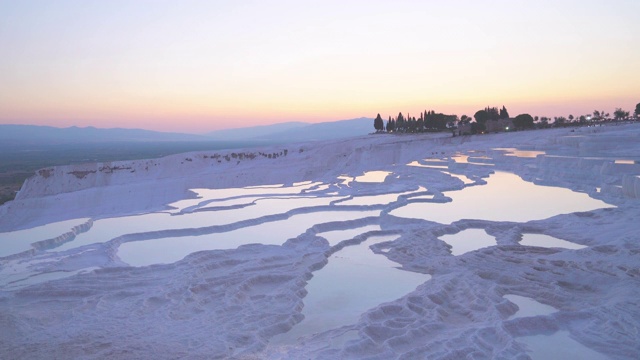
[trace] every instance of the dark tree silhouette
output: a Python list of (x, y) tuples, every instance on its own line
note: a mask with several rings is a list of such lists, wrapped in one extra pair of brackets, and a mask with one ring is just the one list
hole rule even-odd
[(508, 119), (510, 117), (507, 110), (505, 106), (503, 105), (502, 109), (499, 112), (499, 118), (502, 119)]
[(400, 132), (406, 132), (406, 125), (404, 117), (401, 112), (400, 112), (396, 120), (395, 128)]
[(614, 116), (616, 120), (622, 120), (628, 117), (629, 116), (629, 112), (627, 111), (625, 111), (620, 108), (616, 108), (616, 109), (614, 112)]
[(610, 115), (609, 113), (605, 113), (604, 109), (600, 111), (594, 110), (593, 115), (593, 119), (597, 121), (601, 121), (606, 120), (608, 119)]
[(484, 124), (484, 123), (473, 122), (472, 124), (471, 122), (471, 133), (474, 134), (485, 132), (486, 128)]
[(424, 130), (424, 119), (422, 114), (421, 114), (417, 121), (416, 126), (418, 132), (423, 132)]
[[(453, 129), (457, 126), (470, 125), (472, 134), (479, 133), (484, 133), (488, 127), (486, 122), (490, 120), (494, 121), (505, 119), (513, 119), (513, 125), (515, 129), (545, 128), (550, 126), (551, 119), (547, 117), (533, 117), (529, 114), (521, 114), (513, 118), (511, 118), (506, 108), (503, 104), (502, 108), (488, 106), (483, 109), (476, 112), (473, 118), (465, 115), (460, 118), (455, 115), (448, 115), (430, 110), (419, 113), (419, 116), (411, 116), (408, 112), (406, 117), (400, 111), (396, 117), (389, 116), (385, 124), (379, 113), (374, 120), (374, 126), (377, 131), (382, 131), (404, 133), (420, 133), (426, 131), (433, 132)], [(571, 125), (569, 123), (575, 121), (572, 125), (576, 125), (578, 121), (577, 117), (569, 114), (569, 120), (564, 117), (555, 117), (553, 125), (554, 127)], [(622, 116), (627, 118), (630, 112), (625, 112), (620, 109), (616, 109), (615, 115), (618, 120)], [(594, 119), (602, 119), (609, 116), (602, 111), (594, 111)], [(586, 122), (585, 116), (580, 116), (579, 122)], [(636, 112), (640, 112), (640, 102), (636, 107)], [(464, 128), (465, 133), (468, 132), (468, 128)], [(490, 124), (493, 126), (498, 124)]]
[(431, 111), (426, 111), (424, 117), (425, 117), (424, 124), (427, 131), (435, 131), (447, 129), (447, 124), (457, 119), (457, 115), (448, 115), (441, 113), (437, 113), (433, 110), (429, 110)]
[(521, 114), (517, 116), (516, 116), (513, 121), (514, 125), (517, 129), (522, 129), (533, 128), (534, 126), (534, 120), (532, 116), (528, 114)]
[(554, 122), (553, 126), (558, 127), (567, 125), (566, 124), (567, 120), (565, 117), (559, 116), (561, 117), (556, 117), (554, 118)]
[(474, 114), (474, 118), (477, 124), (485, 124), (488, 119), (489, 121), (489, 115), (486, 110), (479, 110)]
[(497, 120), (500, 118), (500, 114), (499, 110), (495, 107), (489, 107), (485, 108), (485, 110), (487, 113), (490, 120)]
[(640, 117), (640, 103), (638, 103), (637, 105), (636, 103), (635, 110), (635, 115), (636, 117)]
[(507, 118), (509, 117), (508, 113), (503, 105), (503, 110), (499, 110), (495, 107), (486, 107), (485, 109), (477, 111), (474, 115), (476, 122), (483, 125), (489, 120), (497, 120), (501, 118), (501, 114)]
[(540, 119), (540, 123), (539, 127), (544, 128), (550, 127), (549, 126), (549, 118), (547, 117), (541, 117)]
[(376, 118), (374, 120), (374, 128), (379, 132), (384, 130), (384, 123), (379, 113), (378, 113)]
[(387, 132), (391, 132), (395, 130), (394, 129), (395, 121), (389, 115), (389, 118), (387, 122), (386, 128)]

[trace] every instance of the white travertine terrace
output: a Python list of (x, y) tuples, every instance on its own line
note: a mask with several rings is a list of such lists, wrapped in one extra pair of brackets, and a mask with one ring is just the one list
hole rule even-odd
[[(592, 358), (634, 359), (640, 351), (640, 237), (637, 226), (640, 215), (640, 125), (588, 127), (455, 137), (449, 134), (373, 135), (353, 139), (242, 150), (186, 153), (158, 159), (65, 166), (43, 169), (26, 181), (15, 201), (0, 205), (0, 358), (101, 358), (372, 359), (537, 358), (544, 349), (536, 344), (563, 341)], [(370, 266), (381, 261), (386, 264), (370, 274), (395, 273), (389, 280), (380, 274), (349, 281), (389, 293), (377, 303), (350, 312), (347, 323), (323, 326), (313, 323), (311, 332), (298, 332), (321, 306), (304, 306), (341, 279), (340, 266)], [(457, 255), (441, 238), (471, 230), (484, 231), (496, 241)], [(538, 234), (583, 246), (571, 248), (532, 242), (526, 234)], [(397, 293), (389, 290), (404, 274), (418, 281)], [(130, 266), (124, 253), (135, 247), (145, 266)], [(372, 182), (360, 176), (374, 171), (384, 175)], [(324, 279), (325, 286), (311, 286), (313, 279)], [(364, 295), (354, 290), (345, 303)], [(546, 212), (527, 213), (532, 204)], [(547, 310), (522, 312), (526, 306)], [(459, 210), (463, 203), (474, 211)]]

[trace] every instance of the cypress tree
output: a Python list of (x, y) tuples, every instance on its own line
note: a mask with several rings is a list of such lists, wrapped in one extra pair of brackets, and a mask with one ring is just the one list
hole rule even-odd
[(499, 118), (502, 119), (508, 119), (509, 117), (508, 111), (507, 110), (505, 106), (503, 104), (503, 108), (500, 110), (499, 114)]
[(378, 132), (384, 130), (384, 123), (379, 113), (378, 113), (376, 118), (374, 120), (374, 127)]

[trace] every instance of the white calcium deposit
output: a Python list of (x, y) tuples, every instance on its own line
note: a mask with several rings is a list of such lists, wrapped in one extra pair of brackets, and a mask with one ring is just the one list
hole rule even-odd
[(453, 359), (529, 359), (551, 358), (637, 359), (640, 349), (640, 125), (571, 128), (456, 137), (449, 134), (371, 135), (352, 139), (239, 150), (185, 153), (158, 159), (63, 166), (43, 169), (27, 180), (15, 200), (0, 206), (0, 358), (5, 359)]

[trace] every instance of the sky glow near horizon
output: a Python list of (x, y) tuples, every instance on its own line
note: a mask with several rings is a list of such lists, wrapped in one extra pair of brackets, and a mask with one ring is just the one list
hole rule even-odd
[(64, 126), (131, 127), (165, 131), (196, 132), (290, 121), (320, 122), (377, 115), (385, 117), (428, 110), (469, 116), (485, 106), (506, 106), (512, 116), (522, 113), (543, 116), (575, 116), (602, 110), (612, 113), (618, 106), (632, 113), (640, 98), (640, 0), (584, 1), (374, 1), (68, 1), (0, 0), (0, 123)]

